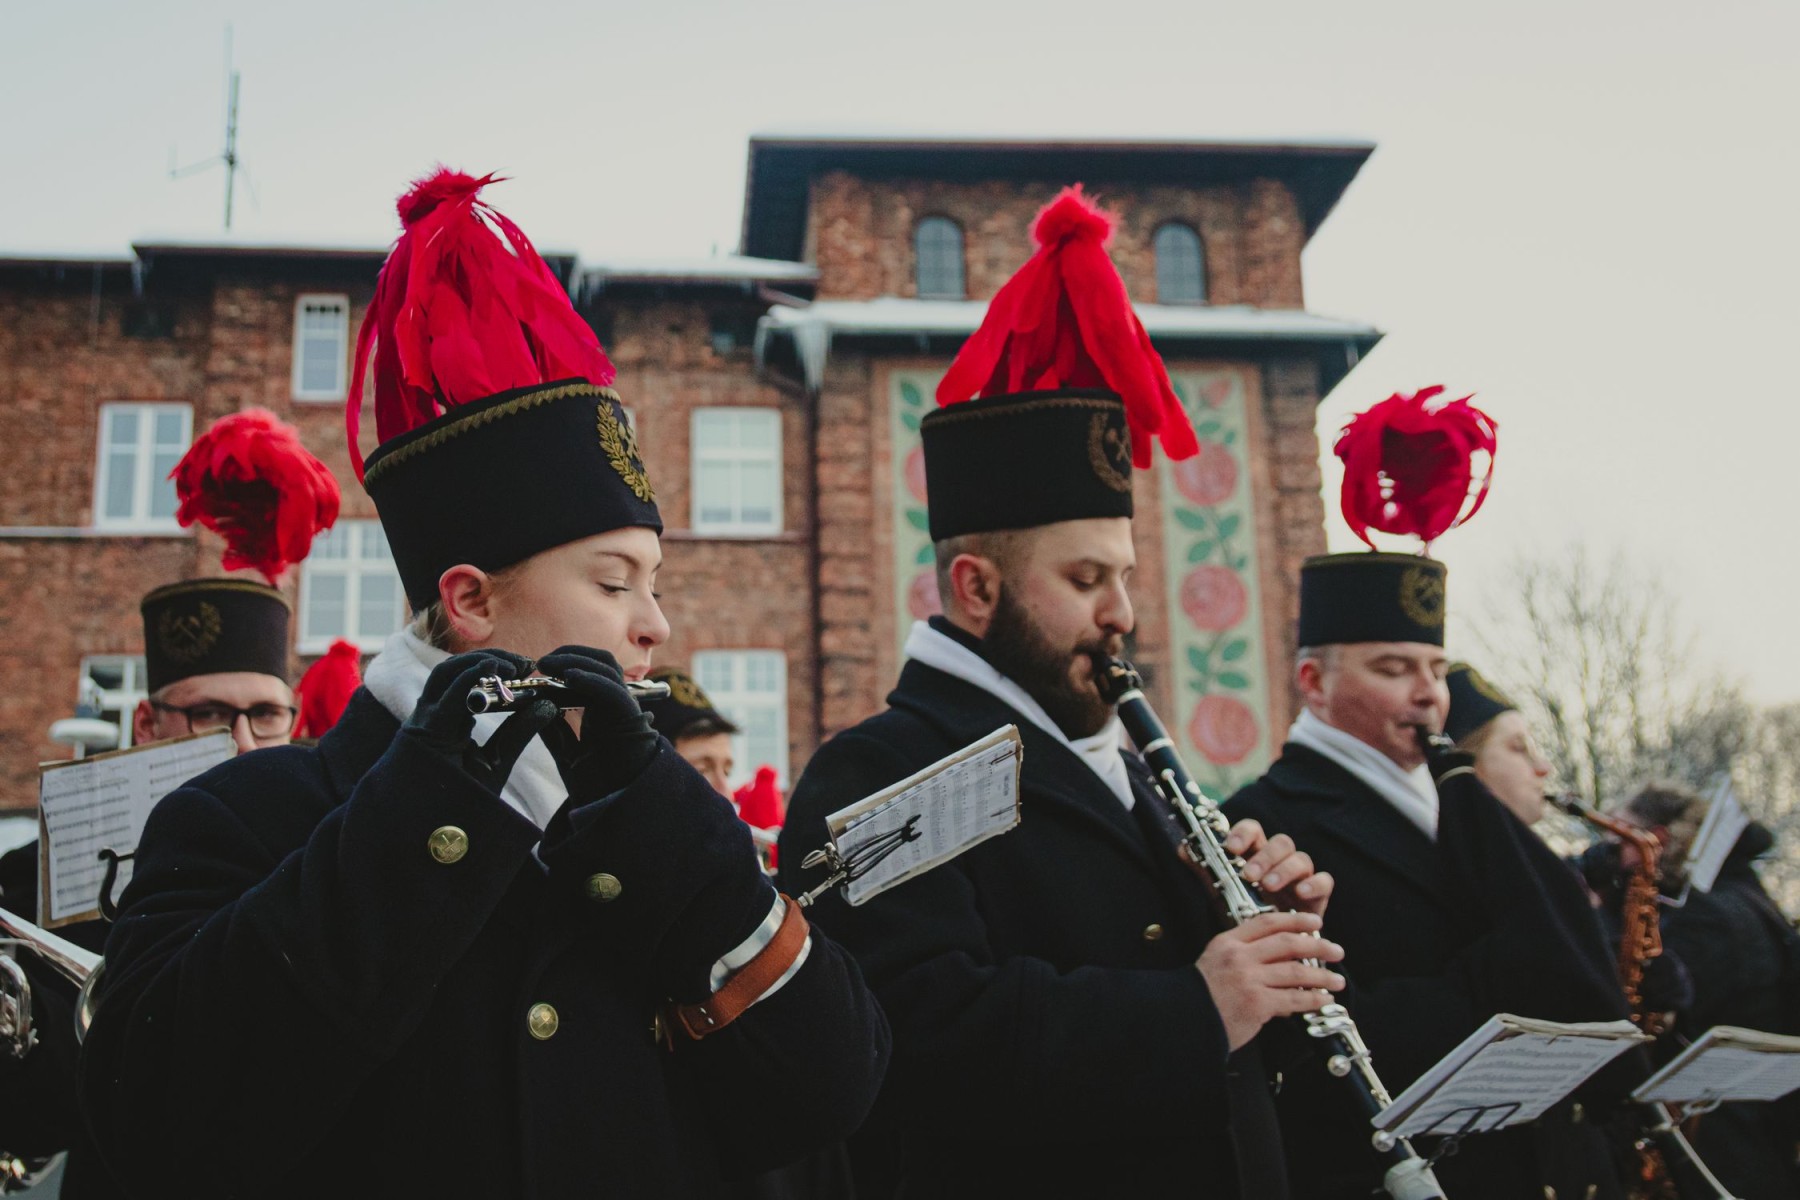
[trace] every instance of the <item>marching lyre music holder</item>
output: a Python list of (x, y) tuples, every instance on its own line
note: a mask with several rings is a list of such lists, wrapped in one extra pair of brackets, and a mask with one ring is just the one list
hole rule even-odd
[[(1451, 1111), (1417, 1136), (1439, 1136), (1444, 1139), (1428, 1154), (1426, 1161), (1431, 1167), (1460, 1150), (1461, 1141), (1472, 1133), (1492, 1131), (1503, 1127), (1517, 1114), (1522, 1102), (1512, 1101), (1486, 1105), (1470, 1105)], [(1450, 1124), (1465, 1111), (1470, 1114), (1454, 1131), (1444, 1132), (1438, 1127)], [(1483, 1126), (1483, 1120), (1491, 1113), (1501, 1114), (1489, 1124)]]
[(825, 881), (797, 898), (796, 903), (803, 908), (810, 906), (827, 891), (861, 877), (906, 844), (920, 839), (918, 828), (919, 815), (915, 814), (900, 827), (864, 845), (849, 859), (843, 857), (834, 843), (807, 854), (802, 863), (804, 869), (830, 868), (831, 873)]

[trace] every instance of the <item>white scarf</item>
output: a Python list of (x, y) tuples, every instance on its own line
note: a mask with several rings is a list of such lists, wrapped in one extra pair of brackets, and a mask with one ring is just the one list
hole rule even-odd
[(1121, 750), (1123, 729), (1115, 715), (1100, 732), (1080, 739), (1069, 739), (1030, 694), (973, 651), (922, 621), (914, 622), (902, 651), (905, 657), (965, 681), (993, 695), (1076, 754), (1129, 811), (1136, 803)]
[[(390, 636), (364, 673), (364, 685), (385, 708), (403, 724), (410, 718), (432, 669), (450, 655), (429, 645), (405, 629)], [(542, 830), (567, 798), (567, 792), (553, 757), (541, 739), (534, 738), (526, 747), (508, 776), (501, 799)], [(489, 714), (475, 717), (474, 739), (483, 746), (505, 719), (507, 714)]]
[(1288, 741), (1311, 749), (1334, 761), (1370, 787), (1432, 840), (1436, 840), (1439, 811), (1439, 797), (1429, 771), (1423, 764), (1409, 771), (1403, 769), (1384, 753), (1351, 734), (1330, 725), (1304, 708), (1286, 736)]

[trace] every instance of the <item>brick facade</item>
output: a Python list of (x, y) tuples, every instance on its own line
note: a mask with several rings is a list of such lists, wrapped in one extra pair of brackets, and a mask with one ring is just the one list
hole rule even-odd
[[(901, 614), (895, 612), (886, 399), (893, 371), (942, 371), (956, 347), (924, 338), (911, 345), (843, 340), (832, 348), (816, 391), (778, 363), (760, 367), (743, 333), (780, 297), (751, 279), (679, 278), (580, 287), (580, 303), (613, 357), (667, 527), (660, 587), (674, 634), (659, 659), (684, 664), (701, 649), (778, 649), (786, 654), (790, 772), (797, 773), (820, 739), (876, 710), (895, 676)], [(46, 739), (49, 722), (71, 714), (83, 655), (142, 653), (137, 600), (157, 584), (219, 570), (216, 540), (192, 535), (106, 536), (93, 528), (99, 409), (110, 401), (189, 403), (195, 432), (241, 407), (262, 406), (295, 425), (343, 484), (344, 518), (375, 516), (348, 464), (341, 402), (313, 403), (292, 398), (295, 298), (304, 292), (348, 295), (353, 332), (370, 297), (379, 255), (348, 252), (142, 252), (139, 259), (97, 265), (0, 258), (0, 407), (14, 452), (0, 476), (0, 671), (0, 810), (31, 805), (38, 762), (69, 754)], [(856, 300), (913, 295), (912, 228), (922, 216), (949, 216), (963, 227), (969, 296), (987, 299), (1029, 253), (1029, 219), (1061, 184), (1048, 178), (948, 179), (821, 170), (805, 186), (804, 252), (817, 271), (817, 299)], [(1314, 409), (1334, 380), (1307, 353), (1238, 347), (1168, 351), (1171, 368), (1228, 368), (1243, 377), (1252, 403), (1249, 436), (1265, 613), (1271, 722), (1287, 720), (1297, 563), (1324, 546)], [(1168, 219), (1189, 223), (1203, 238), (1211, 303), (1294, 310), (1302, 305), (1300, 253), (1317, 218), (1317, 201), (1270, 177), (1187, 185), (1113, 182), (1092, 189), (1120, 216), (1113, 254), (1134, 296), (1155, 300), (1154, 230)], [(703, 537), (692, 531), (689, 434), (695, 409), (736, 405), (778, 410), (782, 436), (782, 532), (764, 537)], [(1139, 479), (1138, 657), (1153, 668), (1169, 650), (1154, 480)]]

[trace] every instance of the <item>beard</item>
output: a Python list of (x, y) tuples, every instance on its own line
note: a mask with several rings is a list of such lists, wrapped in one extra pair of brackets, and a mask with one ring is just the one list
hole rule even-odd
[(1123, 637), (1113, 633), (1065, 648), (1053, 645), (1007, 589), (1002, 587), (982, 648), (991, 665), (1023, 688), (1045, 711), (1067, 738), (1078, 739), (1098, 733), (1115, 715), (1111, 705), (1102, 700), (1092, 678), (1078, 683), (1072, 673), (1076, 661), (1104, 655), (1117, 656), (1123, 649)]

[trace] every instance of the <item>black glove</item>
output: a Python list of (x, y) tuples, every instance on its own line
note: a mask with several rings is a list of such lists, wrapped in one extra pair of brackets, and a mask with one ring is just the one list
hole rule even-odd
[(563, 701), (584, 708), (579, 738), (566, 722), (558, 722), (543, 735), (557, 763), (570, 797), (576, 805), (593, 801), (623, 789), (638, 777), (657, 755), (661, 744), (649, 718), (628, 689), (616, 659), (607, 651), (578, 646), (563, 646), (537, 662), (539, 672), (563, 680), (572, 694)]
[(482, 677), (520, 678), (532, 669), (531, 661), (505, 651), (483, 650), (452, 656), (433, 669), (404, 730), (436, 754), (459, 767), (498, 796), (527, 743), (559, 721), (560, 711), (554, 699), (538, 698), (510, 714), (484, 745), (477, 745), (472, 738), (475, 717), (468, 707), (468, 695)]

